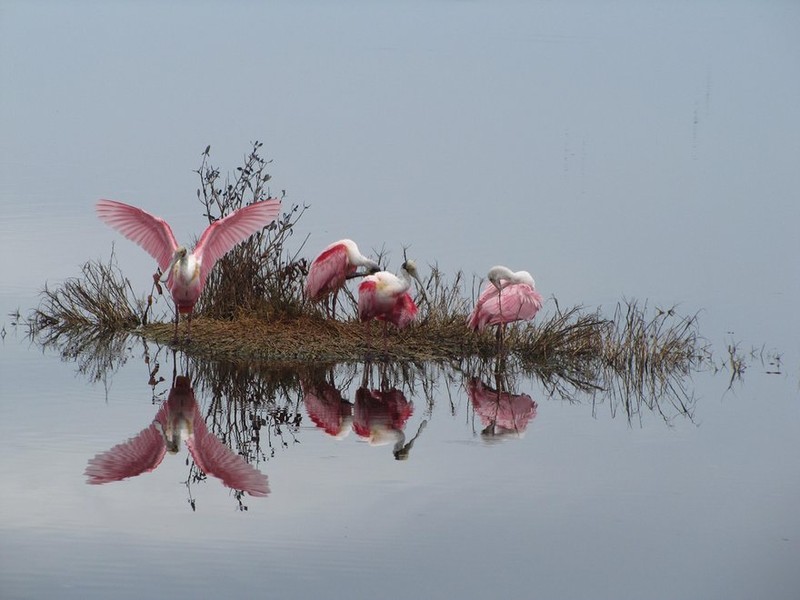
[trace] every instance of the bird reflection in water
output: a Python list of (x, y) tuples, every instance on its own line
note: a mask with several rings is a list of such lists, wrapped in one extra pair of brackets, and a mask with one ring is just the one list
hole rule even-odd
[(352, 404), (343, 398), (341, 392), (329, 383), (323, 381), (316, 383), (309, 383), (301, 381), (304, 405), (311, 421), (319, 428), (329, 435), (337, 439), (343, 439), (350, 433), (353, 420), (352, 413)]
[(481, 433), (482, 439), (489, 441), (507, 439), (522, 438), (530, 422), (537, 416), (537, 404), (528, 394), (514, 394), (503, 390), (502, 378), (497, 376), (496, 390), (490, 387), (477, 378), (470, 379), (467, 385), (467, 390), (470, 401), (475, 411), (479, 416), (484, 427)]
[(206, 474), (220, 479), (225, 486), (248, 493), (253, 496), (266, 496), (269, 492), (267, 477), (229, 448), (207, 429), (188, 377), (177, 376), (166, 400), (161, 406), (151, 425), (132, 438), (90, 459), (85, 472), (88, 484), (103, 484), (128, 478), (152, 471), (160, 464), (167, 452), (174, 454), (180, 450), (181, 442), (185, 442), (197, 467)]
[(342, 440), (352, 431), (372, 446), (380, 446), (393, 444), (393, 455), (396, 460), (407, 460), (415, 442), (427, 424), (426, 420), (422, 421), (415, 435), (408, 442), (404, 430), (407, 422), (413, 413), (413, 403), (409, 402), (401, 391), (395, 388), (389, 388), (383, 383), (380, 390), (370, 388), (367, 384), (367, 373), (370, 367), (365, 367), (365, 377), (360, 388), (356, 391), (354, 404), (343, 398), (341, 391), (326, 381), (313, 382), (301, 382), (305, 408), (311, 420), (316, 426), (330, 436)]
[(379, 446), (393, 444), (393, 455), (396, 460), (406, 460), (416, 440), (428, 422), (423, 420), (414, 436), (407, 443), (404, 429), (408, 420), (413, 413), (413, 404), (407, 400), (400, 390), (393, 388), (384, 391), (362, 387), (356, 391), (354, 411), (353, 429), (357, 435), (364, 439), (372, 446)]

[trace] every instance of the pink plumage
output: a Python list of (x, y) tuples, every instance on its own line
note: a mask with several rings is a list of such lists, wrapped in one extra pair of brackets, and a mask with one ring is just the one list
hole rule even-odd
[(207, 277), (216, 262), (235, 246), (275, 220), (280, 213), (280, 200), (268, 199), (244, 207), (211, 224), (205, 229), (193, 251), (189, 253), (184, 247), (179, 246), (169, 225), (166, 221), (139, 208), (114, 200), (99, 200), (96, 206), (98, 217), (130, 240), (135, 242), (156, 259), (159, 267), (167, 278), (166, 282), (176, 305), (176, 337), (178, 313), (191, 313), (200, 296)]
[(324, 382), (313, 384), (300, 383), (303, 393), (303, 399), (306, 410), (313, 423), (332, 437), (341, 438), (345, 437), (349, 431), (352, 420), (352, 405), (342, 397), (341, 392), (328, 383)]
[(161, 463), (166, 453), (166, 445), (162, 435), (154, 423), (126, 442), (118, 444), (106, 452), (98, 454), (89, 461), (85, 473), (90, 484), (102, 484), (121, 480), (152, 471)]
[(469, 381), (467, 388), (468, 396), (475, 411), (480, 417), (485, 428), (482, 434), (490, 436), (510, 435), (522, 436), (529, 423), (536, 417), (538, 405), (528, 394), (513, 394), (493, 389), (485, 385), (478, 378), (474, 378)]
[(477, 331), (482, 331), (488, 326), (508, 323), (519, 320), (532, 320), (543, 305), (543, 298), (538, 292), (526, 284), (514, 284), (504, 287), (500, 293), (492, 284), (488, 284), (481, 294), (469, 318), (469, 327)]
[(467, 323), (470, 328), (477, 331), (483, 331), (487, 326), (496, 325), (501, 325), (520, 320), (532, 320), (543, 305), (543, 298), (535, 289), (533, 280), (529, 273), (522, 271), (514, 273), (504, 267), (494, 267), (490, 272), (489, 281), (480, 295), (473, 310), (468, 318)]
[(372, 444), (377, 445), (396, 441), (396, 433), (401, 433), (413, 412), (413, 404), (407, 400), (401, 391), (393, 388), (387, 391), (371, 390), (363, 386), (356, 391), (354, 410), (353, 429), (359, 437), (365, 438)]
[(356, 271), (355, 265), (351, 265), (348, 260), (346, 248), (342, 244), (338, 244), (325, 250), (311, 263), (306, 281), (306, 292), (309, 298), (318, 299), (337, 290), (345, 284), (346, 276)]
[(381, 272), (366, 278), (358, 287), (358, 313), (361, 321), (367, 321), (374, 318), (381, 321), (390, 322), (400, 329), (405, 328), (414, 320), (418, 311), (416, 304), (406, 290), (409, 286), (402, 287), (397, 277), (390, 273)]
[(361, 254), (355, 242), (347, 238), (333, 243), (326, 247), (311, 263), (306, 281), (306, 293), (309, 298), (316, 300), (323, 298), (329, 294), (337, 292), (345, 283), (348, 278), (356, 274), (358, 267), (365, 267), (368, 272), (376, 272), (380, 270), (376, 262)]
[(161, 406), (152, 424), (133, 438), (112, 448), (90, 460), (85, 472), (89, 484), (102, 484), (129, 478), (154, 470), (162, 461), (168, 450), (173, 453), (178, 451), (181, 440), (185, 439), (188, 448), (196, 464), (204, 473), (218, 478), (229, 488), (245, 491), (254, 496), (266, 496), (269, 492), (267, 477), (226, 446), (207, 429), (187, 377), (177, 376), (175, 385), (170, 391), (168, 398)]

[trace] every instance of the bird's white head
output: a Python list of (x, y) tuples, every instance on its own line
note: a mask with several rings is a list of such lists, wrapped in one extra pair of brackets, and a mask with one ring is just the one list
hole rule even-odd
[(401, 270), (406, 273), (411, 277), (416, 280), (419, 285), (418, 289), (423, 298), (427, 301), (427, 296), (425, 291), (425, 287), (422, 281), (419, 276), (416, 264), (414, 260), (407, 259), (401, 266)]
[(532, 276), (529, 272), (525, 271), (520, 271), (515, 274), (517, 280), (516, 283), (523, 283), (529, 285), (533, 289), (535, 289), (535, 282)]
[(188, 251), (186, 247), (180, 246), (174, 251), (172, 259), (169, 265), (165, 271), (162, 275), (161, 280), (163, 282), (167, 280), (172, 272), (176, 264), (186, 259), (188, 255)]
[(529, 272), (525, 271), (512, 272), (510, 269), (504, 266), (498, 265), (490, 269), (487, 276), (492, 285), (499, 291), (505, 286), (513, 284), (526, 284), (535, 289), (535, 283)]
[(408, 259), (401, 265), (401, 269), (405, 270), (407, 273), (419, 281), (418, 273), (415, 261)]
[(348, 239), (343, 239), (328, 246), (328, 249), (337, 246), (343, 246), (347, 252), (348, 258), (351, 264), (357, 267), (364, 267), (366, 273), (371, 274), (375, 273), (381, 270), (381, 269), (377, 262), (361, 254), (356, 243), (352, 240)]

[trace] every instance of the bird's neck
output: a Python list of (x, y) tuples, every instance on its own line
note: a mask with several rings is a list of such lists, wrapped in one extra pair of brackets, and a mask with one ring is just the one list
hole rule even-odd
[(196, 259), (192, 254), (187, 254), (176, 261), (172, 269), (173, 277), (181, 281), (187, 282), (192, 280), (199, 275), (199, 264)]
[(411, 287), (412, 281), (412, 277), (405, 269), (401, 269), (399, 274), (399, 278), (401, 282), (402, 286), (402, 291), (407, 291)]

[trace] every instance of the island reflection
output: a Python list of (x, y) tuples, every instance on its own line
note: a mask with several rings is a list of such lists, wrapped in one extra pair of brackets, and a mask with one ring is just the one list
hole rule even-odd
[[(142, 390), (158, 408), (153, 422), (132, 439), (92, 458), (86, 470), (90, 483), (101, 484), (137, 476), (157, 468), (167, 452), (175, 452), (184, 440), (194, 460), (186, 485), (215, 477), (238, 494), (262, 496), (269, 492), (266, 476), (252, 465), (272, 460), (315, 431), (334, 442), (348, 438), (363, 442), (364, 448), (390, 446), (393, 459), (405, 461), (432, 419), (457, 418), (466, 408), (480, 420), (479, 438), (486, 442), (512, 439), (523, 442), (528, 429), (547, 402), (568, 402), (588, 407), (596, 418), (623, 418), (640, 428), (660, 421), (670, 426), (675, 419), (692, 420), (696, 400), (689, 386), (692, 369), (678, 362), (675, 369), (619, 369), (615, 363), (581, 363), (580, 368), (512, 359), (478, 358), (441, 363), (380, 360), (374, 363), (277, 363), (261, 361), (214, 361), (141, 339), (97, 336), (76, 341), (64, 337), (43, 345), (60, 350), (63, 359), (76, 362), (79, 372), (91, 381), (108, 383), (118, 369), (143, 367)], [(422, 441), (413, 455), (423, 461), (428, 450)], [(171, 365), (174, 376), (168, 382), (158, 374)], [(471, 438), (475, 430), (466, 421), (464, 430)]]

